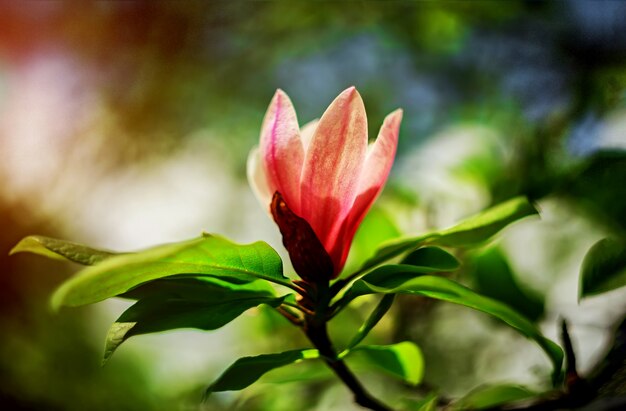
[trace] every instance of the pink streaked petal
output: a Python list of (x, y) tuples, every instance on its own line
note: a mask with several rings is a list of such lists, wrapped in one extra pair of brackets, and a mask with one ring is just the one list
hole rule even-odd
[(258, 200), (266, 212), (270, 213), (270, 206), (273, 193), (270, 189), (267, 182), (267, 178), (263, 169), (260, 155), (260, 151), (258, 147), (254, 147), (249, 154), (247, 162), (247, 176), (249, 184)]
[(286, 202), (294, 212), (298, 213), (300, 201), (300, 179), (304, 154), (300, 136), (296, 113), (290, 99), (280, 88), (275, 94), (269, 106), (265, 116), (261, 132), (260, 145), (261, 156), (269, 190), (272, 194), (276, 191), (280, 192)]
[(371, 187), (368, 191), (360, 193), (355, 200), (353, 207), (350, 213), (343, 223), (341, 227), (334, 243), (327, 250), (333, 261), (335, 269), (335, 277), (339, 274), (343, 268), (347, 259), (351, 244), (357, 230), (365, 216), (376, 199), (381, 190)]
[(398, 109), (386, 116), (379, 132), (379, 134), (375, 142), (369, 146), (365, 162), (365, 165), (359, 181), (359, 195), (371, 188), (378, 188), (378, 191), (382, 190), (393, 164), (397, 148), (399, 130), (403, 114), (402, 109)]
[(302, 141), (304, 152), (306, 153), (310, 144), (310, 142), (319, 123), (319, 119), (315, 119), (302, 126), (300, 130), (301, 141)]
[(365, 110), (361, 97), (353, 86), (343, 92), (333, 101), (320, 120), (306, 152), (302, 174), (301, 189), (301, 216), (308, 221), (326, 248), (335, 243), (342, 222), (348, 214), (356, 196), (360, 176), (365, 158), (367, 146), (367, 122)]
[(339, 271), (344, 266), (350, 246), (357, 229), (370, 208), (384, 187), (394, 161), (397, 148), (399, 129), (402, 118), (402, 110), (397, 110), (386, 116), (376, 141), (369, 147), (363, 171), (360, 178), (357, 197), (337, 237), (337, 243), (333, 245), (329, 252), (333, 261), (338, 261)]

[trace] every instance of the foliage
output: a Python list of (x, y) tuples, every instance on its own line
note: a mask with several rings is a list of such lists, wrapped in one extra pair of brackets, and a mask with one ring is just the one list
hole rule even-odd
[[(491, 2), (394, 2), (256, 2), (134, 2), (130, 4), (8, 5), (2, 13), (0, 88), (3, 138), (0, 204), (1, 241), (0, 324), (5, 332), (0, 349), (0, 403), (14, 409), (157, 409), (196, 406), (201, 389), (192, 384), (218, 376), (213, 368), (185, 383), (171, 372), (140, 376), (149, 368), (139, 361), (153, 350), (143, 333), (187, 327), (210, 329), (229, 323), (240, 324), (238, 348), (245, 354), (283, 352), (309, 346), (298, 321), (309, 314), (311, 290), (285, 278), (281, 261), (267, 244), (239, 245), (224, 239), (194, 239), (174, 246), (191, 259), (173, 264), (157, 254), (111, 252), (51, 238), (86, 238), (113, 243), (111, 232), (131, 243), (189, 237), (213, 216), (236, 236), (255, 222), (239, 217), (246, 200), (239, 197), (246, 153), (256, 136), (268, 95), (280, 86), (294, 98), (302, 123), (319, 116), (319, 108), (339, 89), (356, 84), (367, 102), (369, 136), (374, 136), (384, 114), (399, 106), (406, 110), (392, 184), (362, 224), (341, 277), (332, 285), (327, 315), (335, 350), (345, 361), (381, 397), (409, 409), (468, 408), (581, 408), (600, 395), (623, 395), (623, 327), (611, 326), (620, 310), (619, 293), (623, 292), (626, 201), (622, 188), (626, 175), (623, 126), (626, 79), (626, 30), (619, 17), (626, 7), (619, 2), (508, 2), (496, 8)], [(519, 353), (491, 350), (506, 333), (502, 315), (528, 332), (550, 328), (561, 314), (573, 323), (575, 353), (585, 357), (589, 344), (578, 333), (615, 334), (609, 354), (596, 365), (588, 380), (571, 374), (546, 395), (513, 385), (484, 386), (462, 395), (482, 381), (481, 365), (495, 357), (501, 366)], [(275, 369), (301, 381), (286, 398), (283, 385), (255, 384), (239, 396), (209, 396), (210, 409), (291, 410), (297, 397), (303, 408), (346, 408), (332, 401), (330, 370), (320, 378), (326, 356)], [(194, 158), (176, 155), (206, 145), (216, 155), (208, 172), (229, 174), (229, 188), (201, 198), (181, 196), (172, 187), (196, 194), (206, 189), (188, 176), (171, 184), (160, 174), (158, 191), (206, 211), (201, 216), (149, 221), (154, 200), (133, 184), (133, 176), (174, 161), (195, 168)], [(423, 382), (415, 389), (373, 372), (376, 363), (357, 351), (363, 346), (390, 346), (416, 341), (424, 359)], [(89, 309), (65, 310), (62, 316), (49, 317), (41, 303), (72, 265), (51, 270), (36, 258), (6, 258), (6, 253), (26, 232), (50, 235), (27, 237), (13, 249), (90, 266), (57, 290), (54, 305), (79, 305), (118, 296), (126, 301)], [(496, 215), (496, 225), (439, 241), (444, 230), (427, 231), (483, 205), (503, 203), (515, 197), (522, 199), (507, 221)], [(124, 312), (108, 334), (107, 352), (125, 345), (104, 370), (90, 367), (101, 345), (91, 343), (92, 329), (106, 331), (96, 315), (110, 308)], [(441, 314), (477, 303), (483, 311), (494, 310), (498, 315), (466, 313), (493, 332), (476, 337), (471, 321), (445, 334)], [(136, 214), (123, 218), (151, 225), (148, 234), (119, 222), (127, 191), (133, 194)], [(509, 230), (495, 246), (491, 236), (525, 214), (536, 214), (533, 204), (544, 208), (541, 222), (534, 218)], [(348, 301), (349, 289), (366, 286), (366, 275), (375, 284), (395, 286)], [(213, 248), (234, 265), (197, 264), (203, 249)], [(579, 275), (578, 307), (561, 288), (567, 274)], [(549, 386), (544, 364), (526, 373)], [(430, 280), (439, 285), (430, 298), (423, 295)], [(451, 169), (454, 187), (440, 174)], [(156, 387), (156, 381), (170, 381), (167, 391)], [(575, 363), (572, 352), (564, 354), (569, 368)], [(296, 375), (298, 367), (309, 367), (315, 371)], [(594, 309), (610, 303), (610, 314)], [(490, 363), (491, 378), (502, 369)], [(92, 235), (102, 224), (111, 229)], [(437, 303), (445, 298), (461, 306)]]
[(596, 295), (621, 287), (626, 286), (626, 247), (622, 241), (615, 239), (605, 238), (593, 245), (585, 257), (581, 270), (579, 294), (580, 298)]
[[(105, 360), (131, 336), (181, 328), (212, 330), (222, 327), (249, 309), (263, 304), (277, 310), (305, 332), (316, 349), (302, 349), (242, 358), (233, 363), (206, 391), (207, 396), (210, 392), (242, 389), (253, 383), (270, 370), (304, 360), (323, 359), (348, 385), (355, 384), (343, 362), (358, 368), (362, 365), (372, 366), (415, 386), (421, 381), (424, 365), (420, 349), (409, 341), (386, 346), (360, 344), (391, 308), (394, 294), (405, 293), (457, 303), (492, 315), (533, 340), (545, 351), (553, 363), (555, 384), (559, 383), (563, 355), (560, 348), (541, 334), (531, 321), (505, 304), (482, 295), (444, 276), (459, 269), (461, 263), (450, 252), (433, 244), (452, 248), (484, 242), (510, 223), (537, 212), (525, 199), (518, 198), (487, 210), (449, 229), (424, 234), (383, 246), (361, 269), (324, 289), (323, 283), (311, 284), (289, 280), (284, 276), (282, 263), (276, 252), (264, 242), (241, 246), (218, 236), (206, 234), (197, 239), (117, 255), (77, 244), (36, 236), (26, 237), (11, 252), (30, 252), (53, 258), (65, 258), (88, 266), (59, 287), (52, 299), (53, 307), (86, 305), (117, 296), (136, 300), (111, 327), (106, 339)], [(326, 332), (326, 323), (358, 297), (378, 293), (382, 299), (342, 352), (335, 352)], [(385, 407), (363, 394), (357, 394), (357, 402), (370, 407)], [(272, 285), (300, 294), (297, 300), (291, 294), (277, 295)], [(399, 264), (380, 264), (400, 254), (406, 254)]]

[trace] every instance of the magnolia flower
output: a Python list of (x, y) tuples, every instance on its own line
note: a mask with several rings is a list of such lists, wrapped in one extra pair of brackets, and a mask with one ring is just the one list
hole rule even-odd
[(386, 116), (376, 141), (368, 146), (367, 120), (362, 98), (353, 86), (341, 93), (330, 105), (319, 121), (314, 121), (299, 129), (296, 113), (288, 96), (280, 89), (276, 91), (265, 116), (260, 134), (260, 146), (251, 151), (248, 162), (248, 179), (261, 204), (269, 211), (278, 225), (295, 270), (304, 280), (312, 282), (327, 281), (338, 276), (346, 261), (351, 243), (358, 227), (385, 184), (394, 160), (402, 111), (399, 109)]

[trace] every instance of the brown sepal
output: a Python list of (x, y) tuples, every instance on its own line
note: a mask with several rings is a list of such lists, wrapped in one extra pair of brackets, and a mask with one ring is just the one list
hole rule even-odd
[(289, 254), (293, 266), (297, 274), (305, 281), (312, 283), (328, 282), (332, 278), (334, 270), (332, 260), (313, 230), (307, 221), (293, 213), (284, 200), (281, 194), (277, 190), (272, 197), (271, 210), (274, 219), (278, 226), (283, 238), (283, 243)]

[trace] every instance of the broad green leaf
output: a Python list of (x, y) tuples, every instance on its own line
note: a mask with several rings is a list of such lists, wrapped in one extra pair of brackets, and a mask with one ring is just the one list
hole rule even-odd
[[(397, 264), (387, 264), (376, 268), (366, 275), (363, 279), (368, 278), (368, 282), (373, 284), (384, 283), (388, 288), (405, 283), (405, 282), (421, 275), (435, 272), (452, 271), (455, 269), (450, 266), (446, 269), (442, 266), (438, 268), (430, 267), (424, 267), (419, 265)], [(373, 292), (368, 288), (363, 286), (361, 282), (357, 281), (353, 285), (344, 295), (341, 299), (340, 306), (344, 307), (348, 302), (361, 295), (371, 294)]]
[(516, 197), (516, 198), (503, 202), (488, 209), (479, 214), (465, 220), (453, 227), (440, 231), (438, 238), (434, 239), (434, 243), (438, 245), (449, 246), (454, 247), (478, 244), (488, 240), (508, 225), (522, 218), (532, 215), (538, 214), (537, 209), (530, 203), (526, 197)]
[(221, 376), (208, 387), (205, 392), (205, 398), (214, 392), (240, 390), (247, 387), (255, 382), (264, 374), (274, 369), (306, 359), (312, 359), (320, 357), (318, 351), (314, 349), (300, 349), (274, 354), (267, 354), (251, 357), (244, 357), (239, 359), (223, 372)]
[(626, 197), (623, 193), (623, 187), (626, 180), (626, 150), (606, 149), (597, 151), (586, 159), (586, 163), (581, 168), (579, 172), (566, 179), (560, 189), (561, 194), (574, 201), (577, 207), (584, 207), (584, 211), (598, 218), (622, 233), (626, 230)]
[(381, 270), (389, 266), (383, 266), (354, 283), (352, 287), (343, 298), (343, 305), (358, 296), (375, 293), (392, 294), (399, 293), (419, 295), (463, 305), (491, 315), (503, 321), (527, 337), (533, 340), (546, 352), (553, 364), (555, 381), (560, 377), (563, 358), (563, 353), (560, 347), (553, 342), (543, 336), (531, 321), (506, 305), (500, 302), (481, 295), (466, 287), (451, 280), (441, 277), (425, 275), (416, 277), (412, 271), (392, 270), (386, 275), (381, 275)]
[(388, 311), (393, 303), (395, 296), (394, 294), (385, 294), (379, 303), (363, 325), (360, 327), (355, 336), (351, 341), (346, 348), (347, 351), (357, 346), (370, 332)]
[(365, 262), (366, 263), (358, 270), (362, 272), (392, 258), (426, 244), (448, 246), (469, 246), (484, 242), (508, 225), (524, 217), (538, 213), (534, 206), (524, 197), (518, 197), (497, 205), (463, 221), (457, 225), (447, 229), (432, 232), (409, 238), (403, 238), (383, 243), (374, 256)]
[(71, 242), (38, 235), (34, 235), (23, 238), (10, 252), (9, 255), (21, 252), (29, 252), (47, 257), (53, 259), (69, 261), (84, 265), (94, 265), (106, 259), (119, 254), (108, 251), (94, 249), (87, 246)]
[(436, 393), (431, 392), (424, 398), (420, 400), (411, 399), (405, 398), (400, 402), (404, 405), (403, 409), (414, 411), (436, 411), (437, 409), (438, 397)]
[(414, 343), (406, 341), (397, 344), (386, 346), (380, 346), (370, 345), (357, 347), (344, 354), (344, 358), (348, 364), (357, 368), (365, 367), (378, 369), (401, 379), (411, 385), (416, 385), (420, 383), (422, 379), (424, 368), (424, 363), (422, 354), (420, 350)]
[(507, 259), (498, 247), (491, 247), (472, 257), (467, 265), (474, 284), (474, 289), (483, 295), (503, 302), (535, 322), (542, 316), (544, 310), (544, 302), (542, 297), (536, 293), (521, 286), (516, 280), (513, 272), (508, 263)]
[(458, 410), (465, 410), (469, 409), (474, 410), (488, 409), (500, 405), (528, 399), (538, 394), (518, 385), (491, 385), (477, 388), (469, 393), (454, 404), (453, 409)]
[(193, 328), (205, 330), (212, 330), (220, 328), (236, 318), (250, 308), (263, 304), (267, 304), (275, 307), (281, 304), (283, 298), (276, 298), (271, 291), (260, 291), (252, 289), (245, 289), (245, 285), (238, 288), (236, 285), (223, 286), (200, 279), (188, 278), (157, 280), (161, 282), (160, 287), (151, 290), (151, 294), (141, 299), (125, 311), (111, 327), (106, 339), (104, 361), (106, 361), (121, 344), (132, 336), (182, 328)]
[(303, 361), (286, 367), (283, 367), (272, 370), (262, 376), (262, 377), (259, 381), (263, 383), (281, 384), (285, 384), (297, 382), (312, 382), (333, 381), (336, 377), (329, 367), (322, 361)]
[(410, 253), (402, 260), (401, 264), (406, 265), (410, 265), (421, 268), (423, 273), (432, 272), (446, 272), (453, 271), (459, 268), (460, 264), (456, 257), (444, 250), (438, 247), (430, 246), (422, 247)]
[(582, 266), (580, 275), (579, 298), (595, 295), (625, 286), (626, 286), (626, 243), (616, 239), (606, 238), (599, 241), (592, 246), (585, 257)]
[[(269, 282), (263, 280), (249, 281), (245, 281), (232, 277), (217, 277), (206, 275), (199, 276), (182, 274), (167, 277), (144, 283), (124, 293), (119, 295), (119, 297), (135, 300), (154, 297), (156, 295), (169, 295), (175, 293), (188, 292), (192, 287), (202, 291), (202, 285), (221, 287), (227, 291), (242, 292), (260, 292), (270, 295), (275, 296), (276, 292), (273, 287)], [(295, 300), (294, 294), (289, 294), (284, 300)]]
[[(390, 264), (377, 267), (368, 274), (369, 278), (378, 279), (393, 278), (397, 281), (404, 281), (421, 274), (440, 272), (447, 272), (456, 270), (460, 265), (457, 259), (446, 251), (437, 247), (422, 247), (409, 254), (400, 264)], [(339, 300), (333, 304), (334, 313), (341, 311), (346, 305), (350, 301), (357, 296), (353, 293), (357, 290), (353, 288), (346, 291)], [(366, 291), (366, 294), (370, 293)]]
[(206, 275), (222, 278), (233, 278), (248, 282), (261, 279), (292, 286), (282, 273), (282, 262), (279, 256), (268, 244), (261, 242), (245, 245), (240, 245), (218, 236), (204, 235), (199, 238), (179, 243), (159, 246), (137, 253), (112, 257), (95, 266), (86, 268), (60, 286), (51, 299), (53, 307), (68, 306), (78, 306), (93, 303), (125, 293), (142, 284), (165, 277), (184, 274), (194, 276)]

